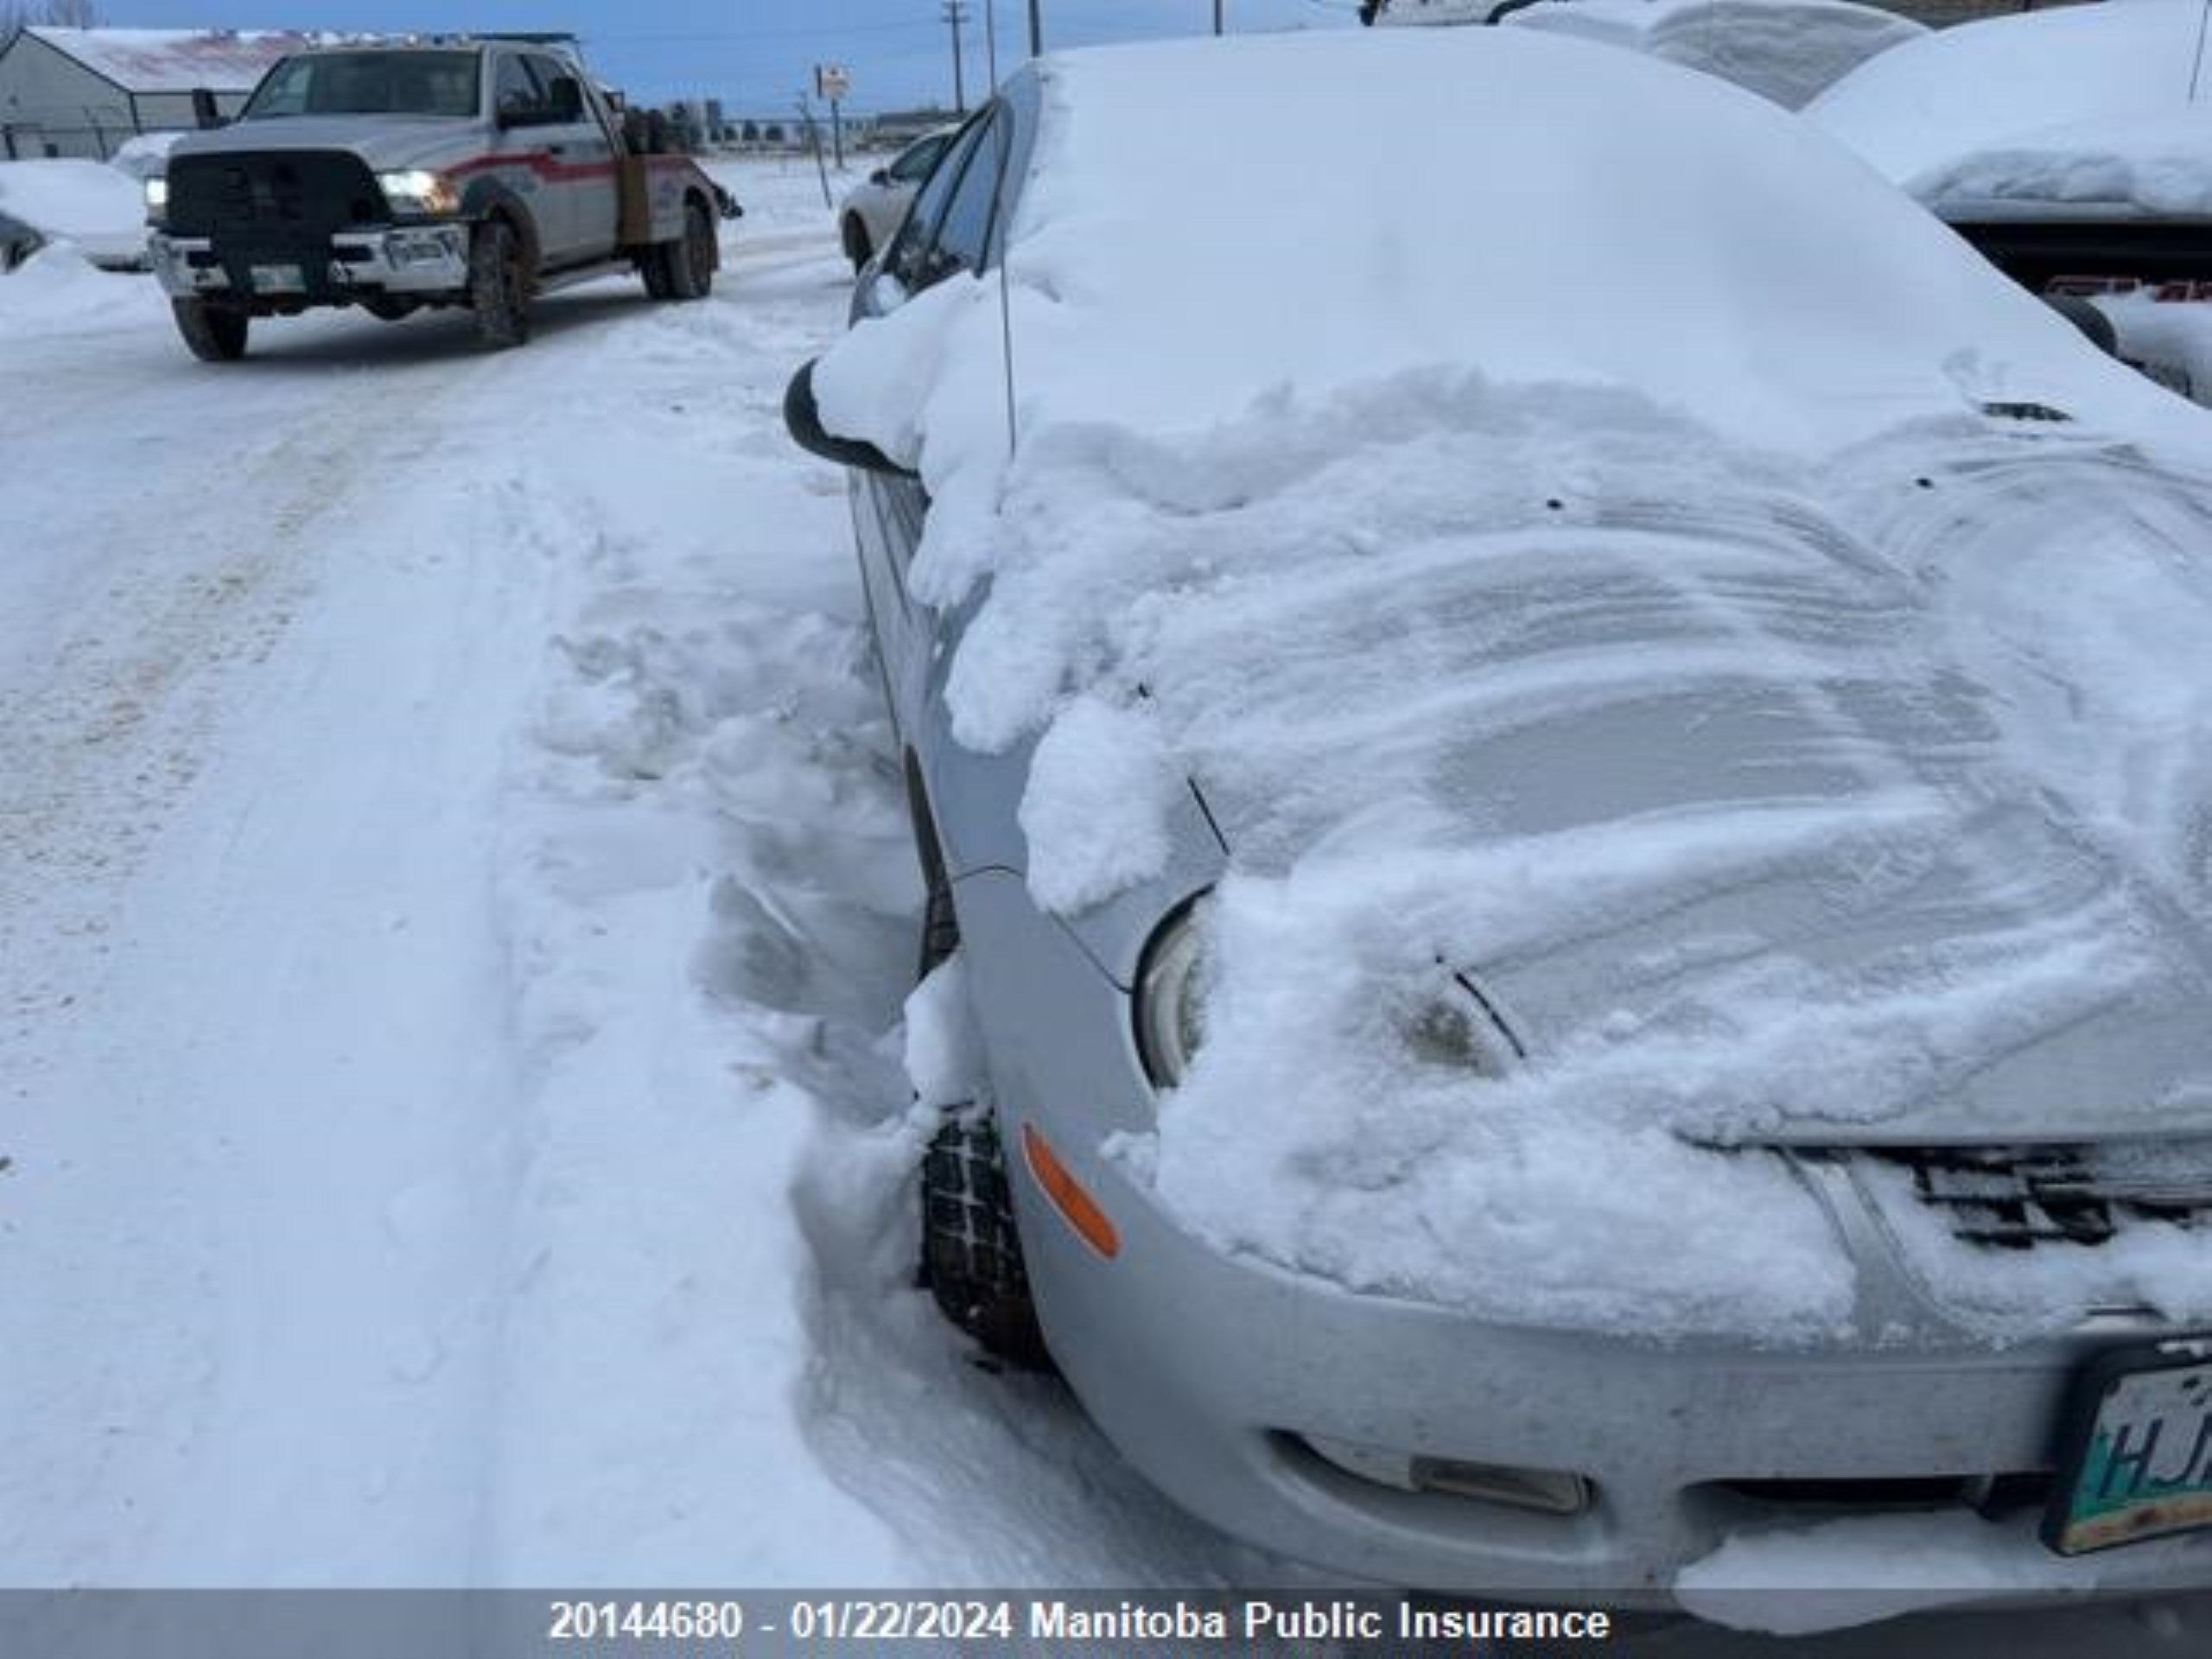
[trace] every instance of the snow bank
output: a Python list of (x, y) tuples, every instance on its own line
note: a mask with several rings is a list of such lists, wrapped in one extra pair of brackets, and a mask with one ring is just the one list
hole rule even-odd
[(167, 310), (162, 295), (151, 280), (122, 277), (93, 266), (73, 245), (60, 243), (43, 248), (13, 272), (0, 277), (0, 340), (107, 327)]
[(1887, 11), (1841, 0), (1545, 0), (1500, 19), (1502, 25), (1566, 33), (1638, 51), (1732, 81), (1788, 109), (1796, 110), (1868, 58), (1929, 33), (1923, 25)]
[(2197, 0), (2107, 0), (2101, 3), (1984, 19), (1929, 35), (1864, 65), (1806, 107), (1807, 118), (1851, 144), (1880, 170), (1932, 207), (2028, 200), (2120, 206), (2152, 213), (2202, 213), (2212, 208), (2212, 102), (2190, 99), (2203, 11)]
[(2139, 1582), (2183, 1562), (2212, 1567), (2212, 1553), (2201, 1540), (2139, 1545), (2112, 1556), (2060, 1559), (2042, 1548), (2030, 1516), (1999, 1524), (1953, 1511), (1846, 1519), (1806, 1527), (1738, 1535), (1677, 1575), (1674, 1592), (1686, 1611), (1715, 1624), (1791, 1637), (1876, 1622), (1911, 1611), (1999, 1599), (2086, 1594), (2113, 1582)]
[[(2089, 1032), (2136, 1089), (2114, 1106), (2178, 1123), (2212, 1100), (2190, 1001), (2212, 989), (2152, 893), (2202, 905), (2212, 715), (2198, 670), (2212, 627), (2206, 483), (2141, 458), (2184, 408), (2103, 357), (1911, 205), (1787, 115), (1629, 54), (1518, 31), (1121, 48), (1046, 60), (1040, 155), (1012, 237), (1020, 454), (1007, 461), (995, 284), (956, 278), (846, 337), (816, 374), (827, 423), (918, 463), (935, 501), (912, 581), (932, 604), (982, 602), (950, 665), (946, 697), (959, 740), (990, 750), (1040, 734), (1021, 810), (1039, 903), (1078, 911), (1160, 868), (1173, 778), (1198, 779), (1235, 850), (1202, 918), (1210, 959), (1205, 1047), (1130, 1164), (1207, 1237), (1305, 1272), (1517, 1320), (1804, 1338), (1848, 1324), (1853, 1289), (1821, 1207), (1774, 1156), (1720, 1148), (1780, 1132), (1914, 1131), (1936, 1101), (1999, 1133), (2077, 1117)], [(1361, 101), (1467, 112), (1381, 179), (1301, 113)], [(1467, 1011), (1452, 969), (1472, 967), (1532, 1052), (1525, 1065)], [(2212, 1241), (2152, 1288), (2164, 1305), (2212, 1312)], [(1982, 412), (2022, 400), (2078, 416), (2060, 428)], [(2100, 1280), (1992, 1320), (2055, 1319)]]
[(86, 257), (99, 264), (133, 264), (143, 258), (146, 241), (145, 209), (140, 185), (128, 175), (104, 163), (83, 160), (59, 159), (0, 162), (0, 210), (53, 240), (66, 239), (75, 244)]
[(147, 132), (133, 137), (118, 148), (108, 164), (139, 181), (164, 174), (169, 152), (178, 141), (188, 135), (182, 130)]

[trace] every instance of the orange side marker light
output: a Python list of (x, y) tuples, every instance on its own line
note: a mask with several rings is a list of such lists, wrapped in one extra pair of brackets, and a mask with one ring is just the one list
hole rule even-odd
[(1102, 1256), (1111, 1261), (1119, 1254), (1118, 1233), (1098, 1205), (1072, 1175), (1033, 1128), (1026, 1122), (1021, 1132), (1025, 1159), (1032, 1176), (1077, 1236)]

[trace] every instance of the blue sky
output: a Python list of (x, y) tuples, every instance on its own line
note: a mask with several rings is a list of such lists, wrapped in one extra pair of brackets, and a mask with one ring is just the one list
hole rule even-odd
[[(842, 62), (852, 73), (851, 108), (859, 111), (952, 100), (950, 34), (941, 17), (942, 0), (658, 0), (626, 4), (613, 0), (100, 0), (103, 20), (115, 25), (346, 29), (368, 30), (566, 29), (582, 36), (594, 67), (607, 81), (639, 97), (720, 96), (731, 111), (787, 112), (817, 60)], [(1213, 0), (1039, 0), (1047, 48), (1211, 31)], [(1230, 29), (1357, 26), (1352, 0), (1223, 0)], [(996, 0), (1002, 67), (1026, 47), (1027, 0)], [(986, 82), (982, 22), (986, 0), (967, 0), (972, 22), (964, 30), (969, 99)]]

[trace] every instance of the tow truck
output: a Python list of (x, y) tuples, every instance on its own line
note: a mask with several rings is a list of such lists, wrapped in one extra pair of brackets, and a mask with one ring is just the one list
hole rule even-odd
[(688, 155), (650, 153), (644, 122), (626, 122), (563, 36), (454, 37), (347, 44), (292, 54), (271, 67), (234, 123), (180, 140), (162, 176), (147, 181), (149, 257), (187, 346), (203, 361), (230, 362), (245, 355), (252, 320), (353, 305), (391, 321), (425, 307), (466, 307), (485, 346), (510, 348), (528, 340), (531, 300), (560, 285), (633, 270), (654, 298), (689, 302), (708, 295), (720, 261), (716, 219), (742, 211)]

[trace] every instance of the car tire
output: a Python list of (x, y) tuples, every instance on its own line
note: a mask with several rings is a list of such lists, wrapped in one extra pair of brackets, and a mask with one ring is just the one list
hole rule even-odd
[[(1004, 1156), (995, 1115), (987, 1109), (950, 1107), (924, 1156), (919, 1173), (921, 1255), (918, 1276), (946, 1319), (996, 1358), (1020, 1369), (1045, 1371), (1052, 1366), (1036, 1316), (1012, 1205)], [(949, 887), (940, 880), (932, 882), (923, 930), (921, 970), (925, 976), (957, 950), (960, 938)]]
[(378, 320), (389, 322), (397, 322), (414, 315), (421, 307), (422, 302), (415, 297), (383, 295), (372, 295), (364, 297), (360, 302), (364, 310)]
[(843, 249), (854, 269), (856, 275), (864, 269), (874, 255), (874, 249), (866, 226), (857, 215), (849, 214), (844, 219), (842, 228), (842, 239)]
[(525, 344), (529, 337), (528, 289), (520, 243), (511, 223), (495, 217), (478, 225), (470, 246), (467, 299), (480, 342), (489, 349), (502, 350)]
[(686, 201), (683, 235), (662, 247), (668, 297), (681, 302), (704, 298), (712, 291), (716, 254), (714, 224), (705, 207), (694, 198)]
[(193, 354), (200, 360), (212, 363), (237, 361), (246, 354), (251, 317), (243, 308), (213, 302), (200, 297), (173, 298), (172, 308), (178, 331)]

